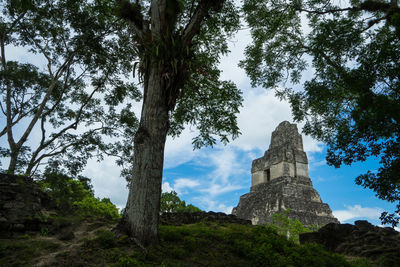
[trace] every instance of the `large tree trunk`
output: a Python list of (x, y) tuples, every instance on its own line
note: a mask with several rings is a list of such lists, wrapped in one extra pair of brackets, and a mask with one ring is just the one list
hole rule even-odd
[[(175, 42), (181, 42), (181, 46), (173, 45), (154, 54), (154, 48), (158, 51), (159, 46), (168, 45), (169, 34), (174, 33), (178, 16), (180, 11), (177, 7), (177, 1), (163, 0), (152, 0), (150, 7), (150, 21), (142, 20), (136, 15), (134, 21), (131, 16), (121, 15), (130, 21), (145, 58), (141, 65), (144, 76), (144, 98), (139, 127), (134, 140), (134, 149), (133, 172), (127, 204), (123, 218), (116, 228), (117, 232), (126, 231), (137, 240), (140, 244), (145, 246), (158, 243), (158, 227), (162, 177), (165, 142), (169, 126), (169, 111), (172, 111), (179, 95), (179, 89), (182, 89), (186, 79), (187, 70), (182, 61), (192, 57), (189, 53), (193, 37), (200, 31), (201, 24), (211, 8), (220, 9), (225, 0), (200, 0), (183, 32), (179, 30), (179, 35)], [(170, 66), (174, 62), (180, 62), (179, 71)], [(180, 46), (181, 51), (170, 52)], [(176, 58), (180, 54), (184, 56), (186, 52), (186, 57)]]
[(145, 246), (158, 243), (158, 228), (159, 212), (165, 143), (169, 125), (168, 108), (166, 98), (167, 88), (158, 63), (154, 60), (149, 69), (149, 73), (145, 79), (144, 98), (139, 128), (135, 136), (134, 143), (134, 157), (133, 174), (125, 213), (120, 225), (126, 229), (138, 242)]

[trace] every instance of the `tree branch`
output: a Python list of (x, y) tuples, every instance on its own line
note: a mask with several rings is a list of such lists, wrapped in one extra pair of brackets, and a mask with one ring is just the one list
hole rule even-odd
[[(44, 158), (48, 158), (56, 156), (61, 154), (65, 152), (69, 147), (79, 145), (82, 141), (83, 140), (79, 140), (76, 142), (67, 143), (63, 143), (53, 149), (49, 153), (43, 154), (37, 158), (40, 152), (44, 150), (47, 146), (47, 145), (44, 146), (40, 145), (33, 154), (27, 168), (25, 174), (29, 175), (34, 167), (38, 165)], [(92, 129), (88, 132), (84, 135), (87, 136), (104, 129), (104, 127), (100, 127), (98, 128)], [(45, 143), (48, 144), (53, 143), (48, 141)]]
[(119, 5), (119, 16), (127, 21), (133, 30), (136, 36), (143, 42), (145, 38), (145, 33), (146, 29), (148, 26), (146, 28), (146, 23), (143, 19), (143, 17), (141, 13), (141, 7), (138, 1), (134, 4), (130, 3), (129, 1), (123, 0), (117, 0), (117, 4)]
[(10, 34), (12, 30), (15, 25), (24, 17), (27, 12), (28, 11), (25, 11), (19, 15), (16, 20), (13, 21), (13, 22), (7, 31), (4, 32), (4, 36), (9, 34), (9, 32)]
[[(15, 141), (13, 137), (12, 126), (11, 128), (12, 123), (11, 112), (11, 87), (10, 82), (8, 78), (4, 77), (5, 78), (6, 90), (6, 119), (7, 127), (6, 125), (7, 130), (8, 140), (10, 147), (11, 150), (13, 151), (15, 147)], [(5, 54), (5, 37), (3, 34), (0, 38), (1, 54), (1, 63), (3, 67), (4, 72), (7, 73), (7, 64)]]
[(162, 23), (164, 18), (164, 23), (165, 21), (165, 17), (166, 1), (164, 0), (152, 0), (151, 3), (151, 9), (150, 7), (151, 15), (151, 30), (152, 40), (155, 41), (159, 41), (161, 38)]
[(24, 143), (41, 115), (42, 115), (43, 111), (52, 92), (55, 87), (56, 83), (63, 73), (69, 66), (70, 65), (74, 55), (70, 55), (60, 67), (55, 74), (55, 76), (52, 80), (52, 81), (39, 107), (27, 128), (22, 136), (16, 145), (19, 147)]
[(209, 10), (213, 7), (217, 7), (217, 6), (222, 4), (226, 1), (224, 0), (214, 0), (216, 1), (208, 0), (201, 0), (194, 12), (194, 13), (189, 22), (186, 26), (184, 30), (183, 37), (183, 43), (184, 47), (185, 47), (189, 46), (193, 38), (200, 30), (201, 25), (204, 19), (208, 14)]
[(304, 12), (312, 14), (316, 14), (320, 15), (333, 13), (347, 11), (358, 11), (362, 9), (359, 7), (351, 7), (338, 9), (322, 10), (309, 10), (301, 8), (295, 7), (296, 12), (297, 11)]

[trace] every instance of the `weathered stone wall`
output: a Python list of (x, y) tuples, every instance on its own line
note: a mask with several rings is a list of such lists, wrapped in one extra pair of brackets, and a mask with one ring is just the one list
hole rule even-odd
[(261, 224), (270, 222), (273, 214), (289, 209), (291, 210), (288, 214), (289, 218), (293, 219), (297, 219), (305, 225), (310, 225), (315, 224), (320, 225), (324, 225), (331, 222), (339, 222), (333, 216), (331, 210), (327, 204), (323, 203), (317, 191), (313, 188), (311, 180), (307, 177), (300, 176), (296, 177), (284, 176), (272, 180), (268, 183), (263, 183), (252, 187), (250, 193), (241, 196), (238, 206), (232, 210), (232, 214), (237, 215), (239, 218), (251, 220), (253, 224)]
[(163, 213), (160, 217), (160, 223), (166, 225), (172, 225), (191, 224), (201, 222), (210, 222), (227, 223), (231, 223), (247, 225), (251, 225), (251, 221), (243, 219), (241, 219), (234, 215), (228, 215), (224, 213), (220, 212), (217, 213), (209, 211), (211, 212), (187, 212), (167, 213)]
[(378, 266), (400, 266), (400, 233), (389, 227), (378, 227), (373, 225), (366, 221), (356, 221), (355, 225), (347, 224), (340, 224), (330, 223), (318, 230), (318, 232), (300, 234), (300, 243), (305, 244), (303, 243), (311, 242), (320, 244), (326, 249), (330, 251), (350, 256), (366, 257), (375, 260), (384, 257), (383, 262), (384, 263)]
[(13, 232), (31, 230), (39, 230), (41, 222), (41, 210), (44, 208), (50, 208), (52, 205), (51, 201), (47, 194), (41, 191), (31, 178), (23, 176), (19, 176), (4, 174), (0, 174), (0, 235), (7, 235)]

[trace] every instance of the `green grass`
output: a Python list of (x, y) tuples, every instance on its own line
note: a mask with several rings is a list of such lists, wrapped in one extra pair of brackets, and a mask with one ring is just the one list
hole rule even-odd
[[(173, 226), (160, 225), (159, 230), (160, 245), (143, 250), (139, 247), (127, 236), (117, 237), (111, 231), (100, 228), (94, 232), (94, 236), (84, 238), (78, 247), (72, 250), (60, 252), (51, 266), (184, 266), (310, 266), (369, 266), (368, 262), (362, 261), (349, 263), (343, 256), (327, 252), (319, 246), (314, 244), (300, 245), (292, 241), (287, 240), (284, 236), (278, 235), (274, 228), (263, 226), (249, 226), (234, 224), (198, 223), (189, 225)], [(58, 245), (54, 243), (32, 237), (24, 234), (20, 239), (10, 240), (6, 243), (0, 243), (0, 266), (31, 266), (40, 255), (57, 251)]]
[(99, 231), (96, 237), (85, 240), (83, 247), (78, 251), (78, 255), (60, 255), (60, 262), (66, 265), (74, 266), (72, 259), (84, 262), (89, 266), (99, 266), (103, 265), (110, 266), (353, 266), (341, 256), (329, 253), (316, 245), (299, 245), (289, 241), (284, 237), (279, 235), (271, 228), (263, 226), (256, 227), (230, 224), (219, 225), (198, 223), (198, 224), (178, 226), (160, 226), (159, 230), (160, 244), (145, 251), (139, 248), (126, 237), (116, 238), (111, 231)]
[(45, 254), (54, 252), (58, 250), (59, 244), (49, 240), (40, 239), (33, 239), (28, 235), (24, 235), (19, 238), (12, 240), (0, 240), (0, 266), (32, 266), (33, 260)]

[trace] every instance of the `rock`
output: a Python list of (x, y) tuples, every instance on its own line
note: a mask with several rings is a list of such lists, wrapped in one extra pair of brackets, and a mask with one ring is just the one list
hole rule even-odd
[(296, 124), (291, 124), (284, 120), (276, 129), (272, 134), (271, 143), (263, 157), (254, 160), (252, 164), (252, 186), (249, 193), (241, 196), (237, 207), (233, 209), (232, 214), (236, 215), (240, 218), (250, 220), (256, 225), (270, 222), (274, 214), (289, 209), (288, 217), (292, 219), (297, 219), (305, 225), (324, 225), (330, 223), (338, 223), (339, 221), (333, 217), (332, 212), (328, 204), (323, 203), (318, 192), (314, 189), (311, 181), (308, 175), (308, 161), (307, 156), (303, 149), (302, 137), (298, 132)]
[(18, 224), (13, 224), (12, 229), (13, 231), (17, 231), (17, 232), (25, 230), (25, 225), (20, 223), (16, 223)]
[(28, 231), (35, 231), (40, 230), (41, 226), (44, 222), (42, 220), (42, 209), (53, 208), (52, 203), (48, 195), (40, 190), (40, 189), (33, 180), (28, 177), (4, 174), (0, 174), (0, 236), (10, 236), (13, 232)]
[(327, 249), (333, 252), (339, 245), (343, 243), (346, 238), (353, 229), (352, 225), (348, 224), (329, 223), (323, 227), (317, 232), (301, 234), (299, 237), (301, 243), (305, 243), (309, 242), (318, 243), (322, 245)]
[(75, 235), (73, 231), (69, 229), (63, 231), (59, 234), (58, 239), (62, 241), (69, 241), (75, 238)]
[(251, 221), (238, 218), (234, 215), (228, 215), (224, 213), (220, 212), (217, 213), (209, 211), (211, 212), (187, 212), (167, 213), (163, 213), (160, 217), (160, 223), (164, 225), (173, 225), (192, 224), (200, 222), (208, 222), (229, 223), (233, 223), (245, 225), (251, 225)]
[(355, 225), (347, 224), (327, 224), (316, 232), (310, 233), (300, 234), (299, 238), (301, 244), (310, 242), (319, 244), (329, 251), (339, 253), (350, 256), (360, 256), (369, 258), (373, 260), (384, 259), (389, 259), (391, 263), (394, 258), (400, 262), (400, 233), (389, 227), (377, 227), (366, 221), (356, 221)]

